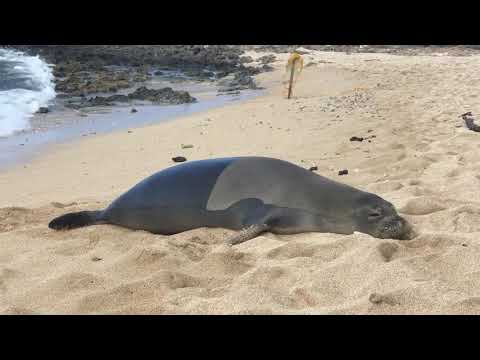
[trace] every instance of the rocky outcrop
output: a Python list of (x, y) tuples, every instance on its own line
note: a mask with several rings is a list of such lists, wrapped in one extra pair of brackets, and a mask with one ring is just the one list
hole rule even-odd
[(258, 89), (262, 88), (258, 87), (253, 77), (263, 71), (259, 68), (253, 67), (246, 67), (241, 65), (238, 71), (231, 76), (219, 82), (219, 93), (235, 92), (246, 89), (252, 89), (250, 90)]
[(263, 71), (271, 71), (270, 67), (263, 66), (259, 68), (247, 67), (243, 64), (253, 61), (248, 57), (242, 57), (243, 51), (242, 46), (214, 45), (139, 45), (135, 46), (91, 45), (32, 45), (28, 46), (14, 46), (20, 50), (36, 55), (42, 56), (48, 62), (55, 64), (54, 73), (56, 80), (56, 89), (58, 93), (72, 97), (83, 96), (99, 93), (110, 93), (133, 86), (137, 83), (143, 82), (150, 79), (152, 75), (159, 76), (162, 71), (171, 69), (180, 70), (188, 77), (195, 80), (206, 81), (217, 80), (230, 76), (231, 83), (226, 87), (227, 91), (234, 89), (256, 89), (257, 87), (252, 77)]
[(99, 106), (112, 106), (118, 103), (127, 103), (134, 100), (147, 101), (157, 104), (180, 104), (197, 102), (195, 98), (185, 91), (176, 91), (169, 87), (158, 89), (149, 89), (145, 87), (140, 87), (133, 92), (127, 95), (96, 96), (88, 99), (83, 98), (79, 101), (71, 100), (65, 106), (76, 109)]
[(233, 71), (240, 62), (242, 51), (238, 46), (216, 45), (139, 45), (131, 46), (99, 45), (31, 45), (29, 46), (15, 46), (23, 50), (40, 55), (52, 63), (59, 64), (70, 62), (82, 63), (82, 69), (100, 69), (106, 66), (158, 67), (177, 68), (196, 68), (215, 70)]

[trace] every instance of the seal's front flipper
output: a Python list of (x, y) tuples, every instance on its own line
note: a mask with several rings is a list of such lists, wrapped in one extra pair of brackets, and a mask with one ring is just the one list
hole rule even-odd
[(265, 232), (269, 230), (269, 225), (265, 224), (254, 224), (249, 227), (242, 230), (237, 234), (233, 236), (227, 240), (227, 244), (231, 245), (235, 245), (252, 239)]

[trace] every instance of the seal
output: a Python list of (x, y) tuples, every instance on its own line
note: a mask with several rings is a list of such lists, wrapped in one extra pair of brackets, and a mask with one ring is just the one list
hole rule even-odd
[(112, 224), (136, 230), (144, 230), (157, 234), (169, 235), (201, 227), (218, 227), (240, 231), (226, 241), (230, 244), (236, 244), (252, 239), (262, 233), (291, 234), (307, 232), (324, 232), (344, 234), (351, 234), (356, 231), (368, 234), (376, 238), (409, 239), (413, 235), (412, 228), (404, 218), (400, 217), (392, 204), (378, 196), (326, 178), (289, 162), (268, 157), (231, 157), (187, 162), (162, 170), (143, 180), (111, 203), (105, 210), (70, 213), (54, 219), (49, 223), (49, 227), (56, 230), (69, 229), (98, 224)]

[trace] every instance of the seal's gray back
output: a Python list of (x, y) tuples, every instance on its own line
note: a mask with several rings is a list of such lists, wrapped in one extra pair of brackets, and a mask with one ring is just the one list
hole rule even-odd
[(167, 206), (180, 206), (192, 208), (205, 208), (213, 188), (218, 178), (224, 169), (232, 162), (232, 158), (224, 158), (201, 161), (195, 161), (175, 166), (158, 172), (140, 182), (113, 202), (107, 210), (111, 212), (116, 208), (121, 208), (123, 212), (128, 209), (143, 208), (159, 208)]
[(207, 203), (206, 210), (222, 210), (243, 199), (254, 198), (261, 200), (266, 204), (270, 204), (281, 207), (300, 209), (315, 213), (324, 213), (334, 211), (344, 207), (352, 209), (351, 204), (355, 196), (363, 192), (351, 187), (328, 179), (291, 163), (276, 159), (260, 157), (243, 157), (235, 160), (224, 169), (217, 180)]

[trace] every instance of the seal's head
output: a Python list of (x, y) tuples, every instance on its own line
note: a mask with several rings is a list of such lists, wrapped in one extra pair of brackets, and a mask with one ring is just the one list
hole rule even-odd
[(357, 231), (365, 233), (377, 238), (388, 239), (408, 240), (413, 238), (415, 234), (411, 225), (403, 218), (399, 216), (394, 206), (389, 202), (374, 194), (369, 193), (365, 193), (356, 199), (355, 213), (354, 214)]

